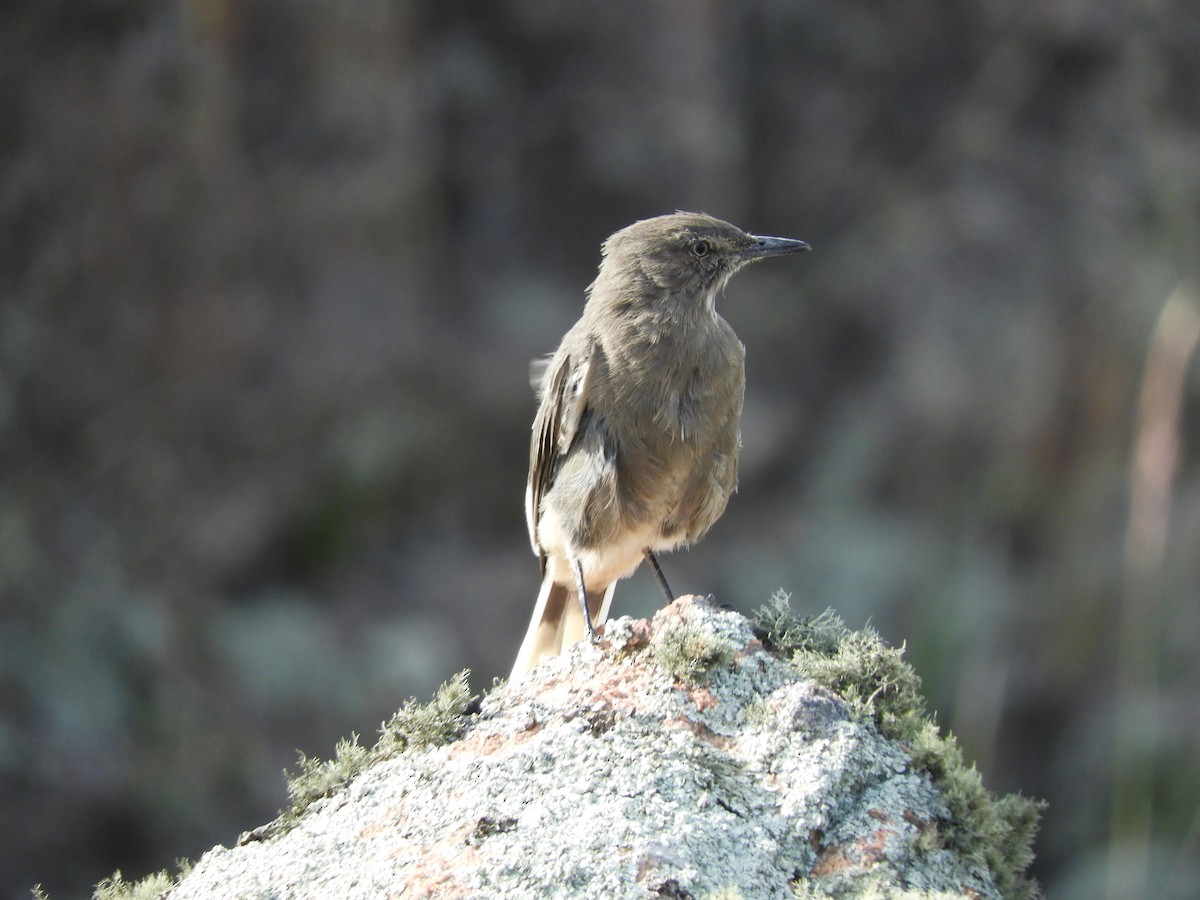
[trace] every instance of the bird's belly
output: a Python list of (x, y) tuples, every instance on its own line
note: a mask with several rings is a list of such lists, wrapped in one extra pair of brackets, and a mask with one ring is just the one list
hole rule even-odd
[(547, 555), (549, 569), (555, 581), (570, 584), (574, 577), (570, 570), (568, 558), (577, 558), (583, 569), (585, 583), (589, 590), (603, 589), (613, 582), (631, 575), (643, 560), (645, 549), (658, 550), (674, 548), (678, 540), (665, 547), (661, 531), (656, 524), (646, 523), (630, 528), (621, 529), (614, 539), (596, 546), (584, 547), (572, 546), (568, 537), (569, 531), (563, 527), (556, 510), (548, 509), (539, 523), (538, 536), (541, 548)]
[(624, 511), (635, 520), (653, 522), (657, 527), (656, 537), (648, 546), (655, 550), (668, 550), (697, 541), (723, 512), (737, 481), (737, 446), (735, 430), (731, 439), (714, 440), (709, 435), (700, 435), (697, 440), (677, 440), (660, 443), (632, 464), (622, 466), (618, 483)]

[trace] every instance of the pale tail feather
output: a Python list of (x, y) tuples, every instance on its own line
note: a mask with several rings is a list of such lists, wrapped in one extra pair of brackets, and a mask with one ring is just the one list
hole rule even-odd
[[(529, 628), (519, 650), (510, 678), (515, 680), (534, 667), (543, 659), (557, 655), (583, 638), (584, 634), (582, 615), (574, 590), (556, 583), (547, 575), (540, 589)], [(598, 626), (606, 620), (615, 589), (615, 582), (602, 592), (589, 591), (589, 603), (594, 625)]]
[[(574, 590), (568, 593), (569, 599), (561, 627), (559, 652), (584, 639), (585, 634), (581, 608), (576, 598)], [(612, 582), (604, 591), (588, 591), (588, 603), (593, 626), (599, 628), (606, 620), (615, 590), (616, 582)]]

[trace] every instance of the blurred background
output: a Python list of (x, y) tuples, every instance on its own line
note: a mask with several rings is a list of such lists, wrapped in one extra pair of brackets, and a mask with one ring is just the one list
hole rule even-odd
[[(703, 544), (663, 560), (672, 584), (752, 611), (783, 587), (800, 613), (832, 608), (907, 648), (935, 708), (994, 789), (1048, 799), (1035, 870), (1052, 898), (1196, 897), (1200, 892), (1200, 370), (1193, 358), (1200, 300), (1200, 5), (1089, 0), (922, 2), (405, 2), (401, 0), (8, 0), (0, 24), (0, 898), (24, 898), (38, 881), (57, 899), (81, 897), (115, 868), (139, 877), (273, 818), (298, 751), (328, 757), (339, 737), (372, 732), (402, 702), (470, 666), (477, 691), (508, 672), (538, 588), (522, 510), (532, 399), (526, 372), (578, 316), (605, 236), (634, 220), (679, 209), (704, 210), (756, 232), (808, 239), (816, 252), (754, 268), (734, 280), (720, 307), (748, 347), (741, 490)], [(660, 605), (653, 579), (643, 570), (618, 590), (615, 613), (645, 615)]]

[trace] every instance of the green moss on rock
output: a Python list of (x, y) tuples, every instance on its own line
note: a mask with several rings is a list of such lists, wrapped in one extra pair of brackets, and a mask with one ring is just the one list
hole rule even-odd
[(789, 659), (800, 672), (843, 698), (856, 716), (873, 721), (880, 733), (908, 747), (916, 770), (926, 772), (943, 795), (950, 816), (931, 837), (938, 847), (953, 849), (969, 861), (990, 871), (1003, 897), (1017, 899), (1041, 896), (1038, 884), (1025, 873), (1033, 859), (1032, 845), (1044, 803), (1018, 794), (998, 796), (986, 789), (976, 768), (965, 764), (960, 748), (952, 734), (943, 734), (926, 709), (919, 676), (903, 658), (904, 648), (888, 647), (873, 628), (852, 632), (831, 609), (811, 618), (798, 618), (791, 612), (789, 595), (779, 591), (754, 617), (756, 635), (769, 648)]
[(380, 736), (373, 748), (362, 747), (357, 734), (338, 742), (333, 759), (323, 761), (300, 754), (300, 770), (294, 774), (285, 773), (291, 806), (281, 812), (280, 821), (287, 828), (316, 800), (330, 796), (343, 788), (360, 773), (371, 766), (391, 758), (407, 750), (450, 743), (461, 731), (465, 711), (473, 698), (468, 681), (469, 671), (464, 670), (440, 686), (430, 701), (422, 703), (410, 698), (380, 729)]

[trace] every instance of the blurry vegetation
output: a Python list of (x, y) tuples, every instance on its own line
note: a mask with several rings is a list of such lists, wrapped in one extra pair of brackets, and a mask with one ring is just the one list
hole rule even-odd
[[(806, 612), (835, 606), (854, 627), (868, 620), (922, 672), (929, 702), (994, 788), (1048, 799), (1035, 870), (1054, 898), (1144, 896), (1189, 899), (1200, 893), (1200, 553), (1200, 375), (1191, 352), (1151, 350), (1158, 322), (1187, 324), (1200, 274), (1200, 4), (990, 3), (493, 4), (14, 0), (0, 10), (0, 788), (0, 897), (81, 896), (105, 871), (146, 871), (234, 836), (288, 802), (277, 774), (297, 748), (325, 748), (462, 670), (507, 672), (538, 588), (520, 511), (533, 402), (526, 369), (576, 318), (604, 236), (638, 218), (686, 207), (814, 244), (801, 266), (748, 272), (719, 303), (749, 352), (740, 491), (700, 547), (664, 560), (672, 584), (749, 605), (783, 584)], [(645, 614), (659, 602), (652, 580), (640, 573), (619, 589), (613, 612)]]

